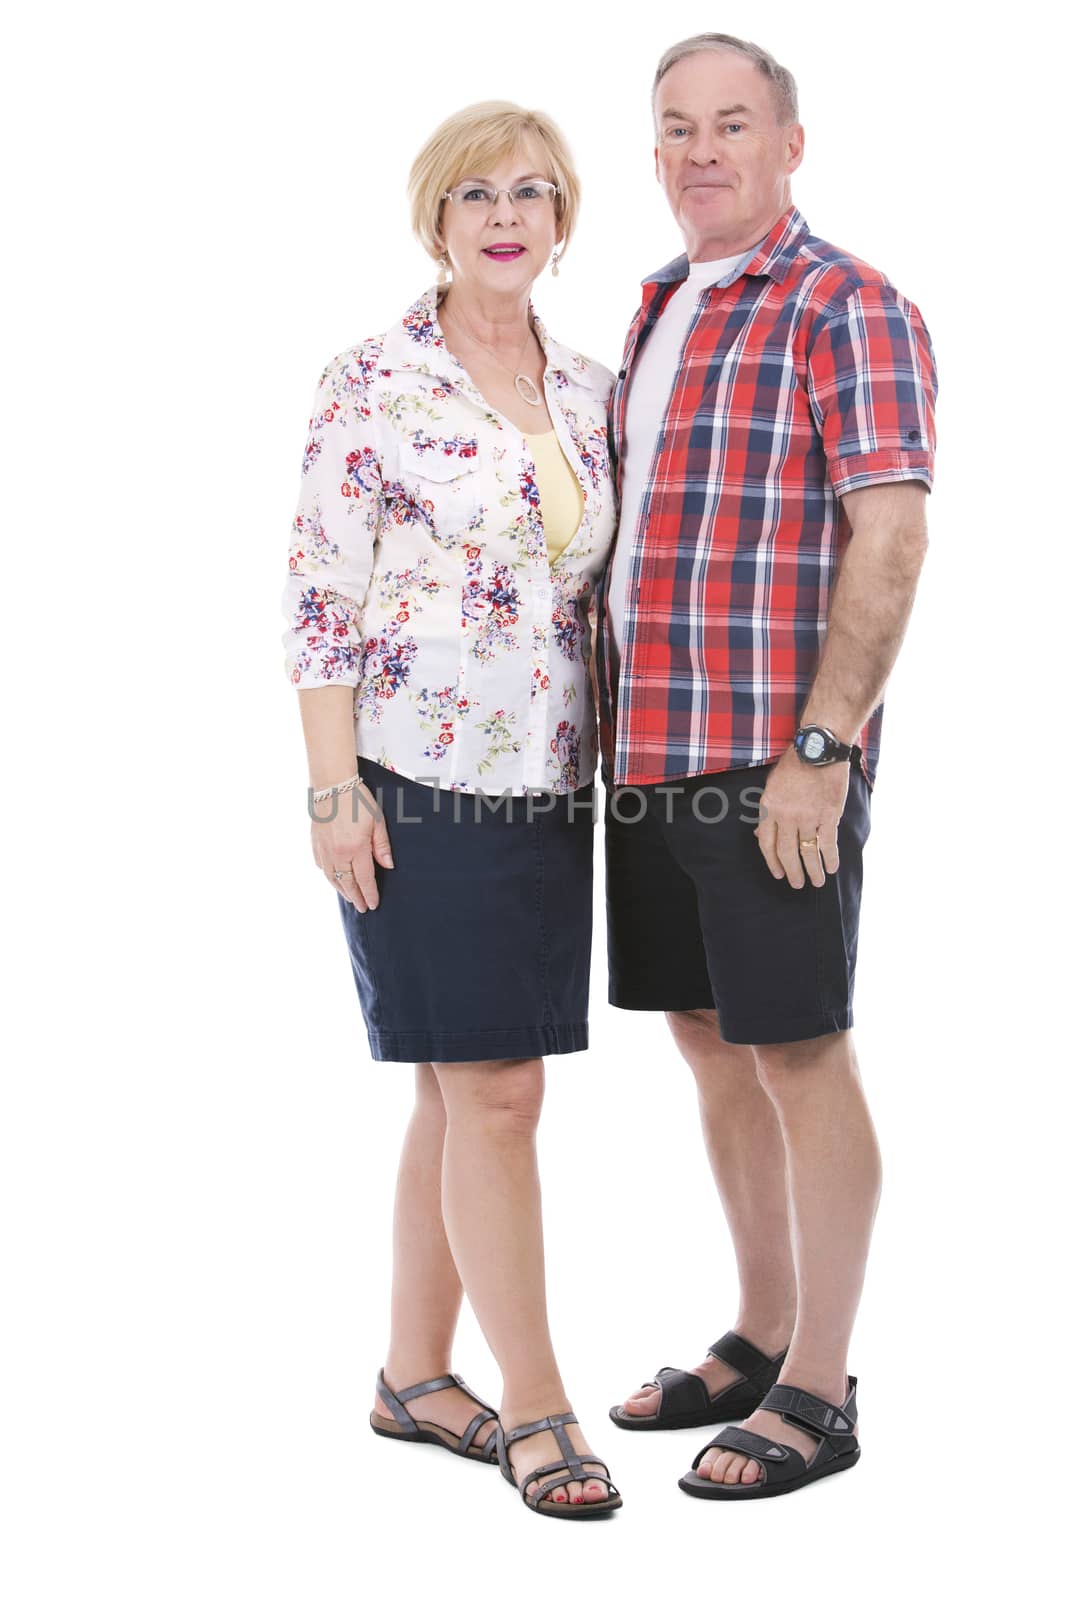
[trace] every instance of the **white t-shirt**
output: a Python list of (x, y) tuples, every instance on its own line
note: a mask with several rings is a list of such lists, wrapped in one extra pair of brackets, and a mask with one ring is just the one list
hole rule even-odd
[(609, 620), (612, 673), (617, 674), (619, 662), (618, 647), (622, 637), (630, 562), (647, 484), (678, 367), (680, 352), (701, 292), (728, 275), (753, 252), (749, 250), (733, 256), (712, 261), (691, 263), (688, 278), (677, 287), (645, 342), (630, 380), (626, 416), (626, 455), (623, 469), (619, 526), (606, 604)]

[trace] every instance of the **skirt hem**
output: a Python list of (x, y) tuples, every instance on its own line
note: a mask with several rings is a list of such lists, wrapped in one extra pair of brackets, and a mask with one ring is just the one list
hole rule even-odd
[(589, 1049), (588, 1022), (502, 1029), (479, 1030), (460, 1033), (408, 1030), (402, 1031), (368, 1030), (368, 1042), (373, 1060), (412, 1063), (428, 1061), (438, 1063), (521, 1058), (571, 1053)]

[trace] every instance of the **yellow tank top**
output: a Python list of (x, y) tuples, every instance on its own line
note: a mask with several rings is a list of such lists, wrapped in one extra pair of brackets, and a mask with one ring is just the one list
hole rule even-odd
[(525, 435), (534, 463), (550, 564), (554, 562), (575, 535), (584, 514), (584, 495), (553, 428), (546, 433)]

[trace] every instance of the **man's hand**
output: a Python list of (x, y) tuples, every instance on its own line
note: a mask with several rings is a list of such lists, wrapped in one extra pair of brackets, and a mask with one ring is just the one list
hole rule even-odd
[[(819, 767), (803, 763), (792, 746), (776, 762), (765, 785), (760, 806), (760, 821), (754, 833), (773, 877), (785, 877), (796, 890), (805, 886), (805, 868), (814, 886), (824, 885), (827, 872), (837, 872), (839, 864), (837, 829), (848, 796), (850, 765), (846, 760)], [(817, 844), (801, 846), (800, 840), (814, 840)]]

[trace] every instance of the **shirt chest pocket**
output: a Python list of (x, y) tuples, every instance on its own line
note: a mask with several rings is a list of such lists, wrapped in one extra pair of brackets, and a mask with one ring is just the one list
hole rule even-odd
[(480, 520), (483, 508), (481, 461), (475, 441), (447, 441), (453, 448), (447, 449), (438, 441), (418, 442), (402, 437), (398, 443), (398, 466), (404, 489), (424, 510), (435, 531), (444, 537), (464, 532)]

